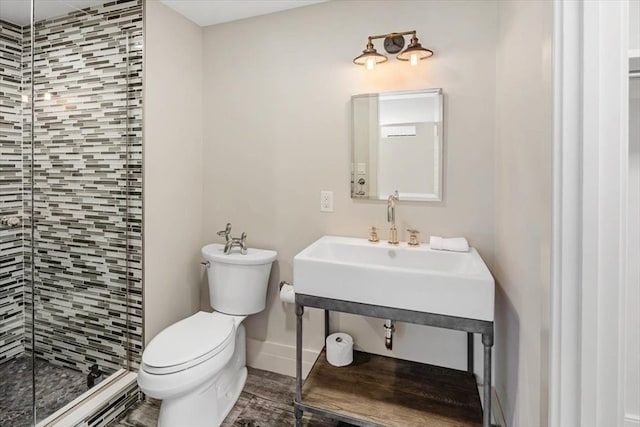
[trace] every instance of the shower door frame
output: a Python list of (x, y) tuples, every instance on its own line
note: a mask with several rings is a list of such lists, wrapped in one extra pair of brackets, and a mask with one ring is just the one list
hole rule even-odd
[[(36, 367), (37, 342), (36, 337), (36, 264), (35, 177), (36, 110), (35, 67), (36, 33), (35, 16), (36, 2), (41, 0), (30, 0), (30, 73), (28, 74), (30, 86), (30, 122), (27, 127), (30, 133), (29, 172), (30, 185), (28, 198), (31, 206), (23, 212), (30, 217), (30, 226), (24, 231), (30, 234), (31, 243), (30, 254), (30, 265), (31, 283), (24, 283), (32, 287), (30, 299), (31, 309), (31, 330), (24, 333), (31, 336), (32, 424), (38, 426), (56, 425), (59, 421), (76, 423), (84, 420), (93, 413), (85, 410), (75, 411), (88, 404), (96, 410), (109, 404), (108, 399), (114, 394), (127, 393), (137, 399), (139, 395), (135, 378), (131, 336), (131, 309), (132, 277), (130, 268), (132, 245), (130, 237), (131, 227), (131, 206), (132, 188), (131, 183), (135, 178), (131, 166), (131, 148), (133, 143), (131, 107), (132, 92), (130, 84), (131, 72), (131, 49), (135, 33), (144, 41), (144, 0), (139, 1), (142, 17), (142, 29), (126, 29), (122, 31), (126, 48), (125, 124), (124, 128), (125, 160), (125, 185), (123, 189), (125, 195), (124, 236), (125, 245), (124, 258), (124, 276), (125, 284), (124, 309), (126, 313), (126, 327), (123, 331), (125, 358), (122, 362), (122, 368), (116, 371), (99, 384), (85, 392), (44, 419), (39, 420), (37, 412)], [(140, 214), (140, 243), (143, 235), (142, 222), (142, 214)], [(143, 150), (143, 136), (140, 132), (140, 156)], [(142, 180), (140, 182), (140, 207), (142, 207)], [(143, 280), (143, 269), (140, 263), (140, 284)], [(141, 49), (141, 65), (144, 65), (144, 50)], [(142, 161), (140, 157), (140, 181), (142, 176)], [(142, 120), (142, 108), (140, 104), (140, 120)], [(142, 250), (140, 245), (140, 258), (142, 263)], [(144, 99), (141, 91), (139, 99)], [(144, 75), (139, 75), (142, 82)], [(141, 335), (142, 343), (145, 338)]]

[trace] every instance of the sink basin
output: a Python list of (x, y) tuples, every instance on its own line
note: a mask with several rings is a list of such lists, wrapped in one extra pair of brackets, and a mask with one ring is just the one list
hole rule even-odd
[(452, 252), (433, 250), (426, 244), (415, 247), (406, 244), (392, 245), (385, 242), (372, 243), (365, 239), (333, 236), (324, 236), (304, 249), (294, 257), (293, 278), (296, 293), (369, 304), (488, 321), (494, 321), (494, 279), (477, 251), (472, 247), (469, 252)]

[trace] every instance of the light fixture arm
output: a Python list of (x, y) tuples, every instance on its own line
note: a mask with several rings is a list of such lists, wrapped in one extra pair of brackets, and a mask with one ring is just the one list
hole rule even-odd
[(368, 35), (369, 43), (372, 43), (372, 40), (390, 37), (401, 36), (410, 35), (410, 33), (413, 37), (411, 39), (416, 38), (416, 31), (414, 30), (412, 31), (398, 32), (394, 32), (385, 34), (369, 36)]
[(374, 49), (374, 46), (372, 40), (373, 40), (372, 37), (368, 37), (368, 42), (366, 48), (369, 49)]

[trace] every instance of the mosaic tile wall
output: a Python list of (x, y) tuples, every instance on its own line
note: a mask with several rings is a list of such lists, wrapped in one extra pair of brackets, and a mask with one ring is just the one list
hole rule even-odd
[[(23, 234), (25, 323), (26, 331), (31, 329), (31, 311), (35, 310), (35, 351), (37, 356), (58, 365), (85, 371), (96, 362), (107, 375), (131, 361), (130, 368), (137, 369), (142, 349), (142, 72), (142, 0), (120, 0), (35, 24), (34, 86), (34, 123), (33, 194), (27, 192), (31, 185), (30, 104), (24, 104), (22, 110), (22, 158), (26, 167), (16, 171), (27, 191), (17, 205), (30, 214), (32, 196), (34, 233)], [(22, 28), (22, 83), (25, 88), (31, 84), (30, 28)], [(26, 350), (34, 348), (30, 334), (24, 334)], [(25, 230), (30, 230), (31, 218), (25, 214)], [(35, 266), (35, 276), (31, 277), (31, 263)], [(30, 259), (32, 244), (36, 258)], [(0, 335), (8, 324), (3, 321)], [(35, 307), (27, 303), (34, 297)], [(4, 286), (1, 295), (4, 308)], [(33, 281), (35, 294), (31, 294)]]
[[(22, 72), (21, 68), (22, 46), (22, 28), (11, 23), (0, 20), (0, 218), (22, 216), (22, 188), (21, 171), (22, 165), (21, 152), (22, 130), (21, 117), (22, 113), (21, 96)], [(24, 333), (23, 273), (23, 227), (9, 228), (0, 225), (0, 363), (10, 360), (23, 353), (24, 349), (23, 337)]]
[[(142, 349), (141, 229), (142, 183), (142, 0), (120, 0), (65, 16), (36, 23), (33, 78), (35, 91), (34, 116), (34, 236), (25, 236), (26, 262), (29, 266), (31, 243), (35, 249), (35, 349), (37, 356), (59, 365), (85, 371), (95, 363), (108, 374), (127, 364), (129, 350), (135, 368)], [(24, 281), (29, 285), (31, 278), (27, 267)], [(25, 37), (25, 51), (30, 50), (30, 38)]]

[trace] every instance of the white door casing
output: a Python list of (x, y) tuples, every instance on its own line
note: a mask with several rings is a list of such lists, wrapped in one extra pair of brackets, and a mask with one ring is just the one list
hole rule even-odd
[(555, 1), (554, 6), (554, 84), (553, 235), (551, 308), (549, 425), (623, 425), (628, 418), (623, 405), (625, 393), (626, 330), (639, 325), (625, 325), (625, 297), (629, 291), (626, 279), (627, 241), (628, 129), (628, 1), (593, 0), (588, 2)]

